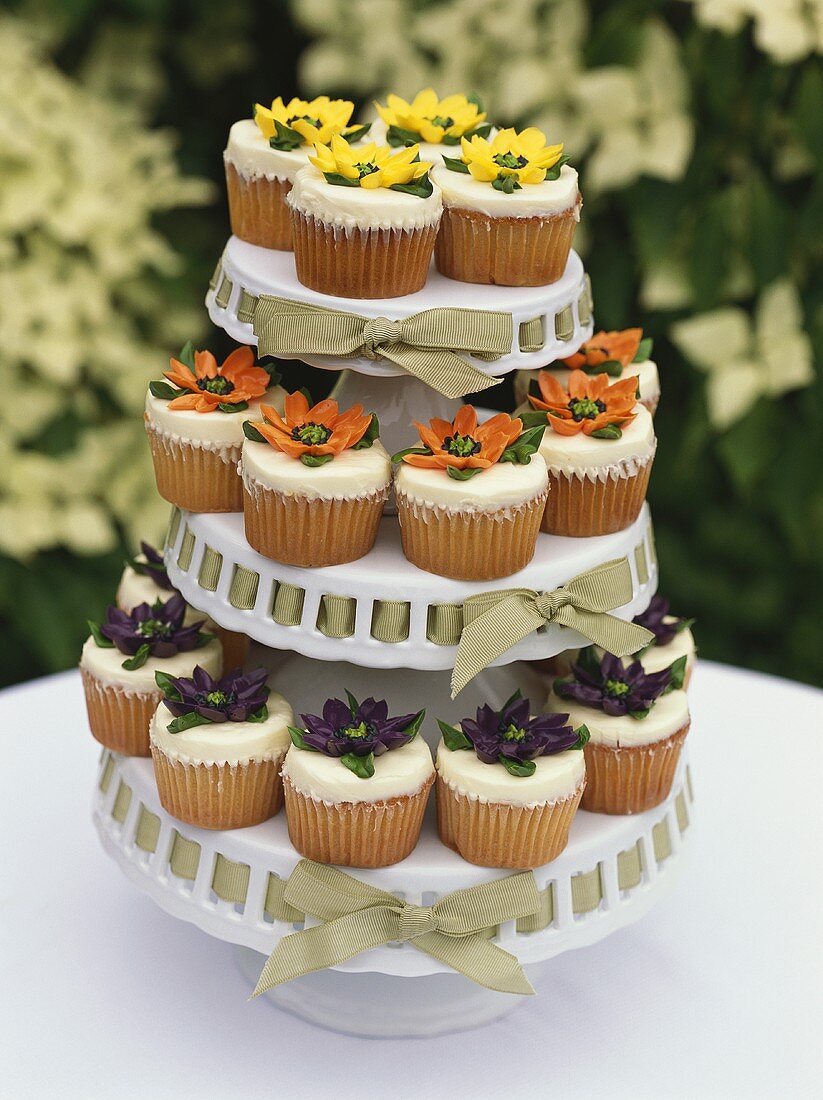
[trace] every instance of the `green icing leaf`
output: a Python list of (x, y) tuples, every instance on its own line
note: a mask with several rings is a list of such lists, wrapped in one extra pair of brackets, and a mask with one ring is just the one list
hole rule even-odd
[(637, 352), (634, 357), (633, 362), (638, 363), (646, 361), (651, 356), (653, 345), (653, 340), (650, 336), (645, 338), (641, 339)]
[(389, 145), (396, 148), (412, 146), (420, 142), (420, 135), (410, 130), (399, 127), (395, 125), (389, 125), (386, 135), (386, 139)]
[(101, 631), (100, 624), (88, 619), (88, 624), (90, 632), (97, 646), (101, 648), (114, 648), (114, 643), (103, 635)]
[(526, 430), (513, 444), (506, 448), (500, 458), (501, 462), (521, 464), (528, 464), (532, 455), (536, 453), (539, 448), (545, 429), (545, 423), (540, 423)]
[(345, 692), (352, 717), (353, 718), (355, 717), (359, 706), (358, 700), (356, 698), (347, 688)]
[(322, 466), (333, 460), (334, 456), (330, 454), (319, 455), (305, 454), (300, 455), (300, 460), (306, 467), (314, 468)]
[(206, 724), (210, 724), (210, 720), (193, 711), (178, 717), (168, 724), (167, 728), (169, 733), (173, 734), (177, 734), (191, 728)]
[(518, 777), (529, 777), (533, 775), (536, 769), (536, 763), (532, 760), (519, 761), (501, 754), (498, 757), (499, 762), (504, 765), (509, 774)]
[(372, 123), (367, 123), (362, 125), (356, 126), (344, 131), (342, 135), (348, 143), (352, 144), (362, 139), (369, 131), (371, 127)]
[(589, 364), (585, 364), (582, 368), (586, 374), (594, 376), (605, 373), (611, 377), (620, 377), (622, 374), (623, 367), (619, 360), (607, 360), (599, 364), (593, 365)]
[(484, 113), (485, 110), (483, 101), (479, 94), (473, 91), (467, 97), (467, 102), (473, 104), (479, 113)]
[(307, 387), (301, 386), (298, 392), (302, 393), (311, 408), (314, 404), (314, 402), (311, 394)]
[(545, 427), (547, 423), (547, 415), (546, 411), (540, 410), (525, 410), (517, 415), (527, 429), (532, 427), (539, 426)]
[(423, 446), (411, 447), (400, 450), (391, 456), (392, 463), (400, 462), (404, 456), (410, 454), (431, 455), (432, 453), (430, 448)]
[(261, 723), (266, 721), (269, 715), (268, 708), (265, 702), (257, 711), (247, 717), (246, 721), (253, 723)]
[(304, 731), (288, 725), (288, 729), (293, 745), (299, 749), (307, 751), (315, 752), (319, 751), (307, 743), (304, 738)]
[(589, 741), (591, 737), (590, 731), (586, 725), (582, 725), (576, 730), (578, 739), (576, 743), (570, 747), (573, 750), (582, 750)]
[(568, 162), (570, 158), (564, 154), (552, 168), (547, 171), (545, 178), (546, 181), (556, 181), (560, 176), (562, 167)]
[(405, 184), (397, 184), (391, 185), (389, 189), (399, 192), (409, 194), (421, 198), (426, 198), (432, 195), (433, 191), (433, 185), (427, 172), (425, 174), (412, 182)]
[(324, 173), (324, 177), (329, 184), (348, 187), (360, 187), (359, 178), (351, 179), (339, 173)]
[(481, 472), (481, 468), (477, 467), (470, 467), (462, 469), (447, 465), (446, 469), (448, 476), (455, 480), (466, 481), (470, 479)]
[(502, 174), (492, 181), (492, 186), (497, 190), (507, 194), (511, 194), (516, 190), (521, 189), (521, 186), (515, 176)]
[(177, 357), (178, 361), (190, 370), (193, 375), (196, 375), (195, 366), (195, 359), (196, 349), (192, 341), (188, 340), (183, 346)]
[(427, 710), (423, 709), (418, 711), (409, 725), (403, 732), (411, 739), (412, 739), (416, 736), (425, 717), (426, 711)]
[(148, 643), (143, 643), (132, 657), (122, 662), (122, 668), (129, 671), (133, 671), (138, 669), (144, 665), (150, 656), (150, 647)]
[(229, 414), (242, 411), (248, 408), (248, 402), (244, 401), (234, 403), (220, 402), (217, 407), (221, 412)]
[(437, 720), (445, 745), (449, 750), (454, 751), (465, 749), (472, 749), (472, 743), (460, 728), (452, 726), (437, 718)]
[(443, 165), (449, 170), (465, 174), (470, 174), (468, 165), (461, 158), (450, 158), (443, 156)]
[(200, 649), (207, 645), (215, 639), (215, 634), (210, 632), (200, 631), (197, 636), (195, 648)]
[(343, 755), (340, 758), (341, 763), (356, 775), (362, 779), (366, 779), (371, 778), (374, 774), (374, 754), (370, 753), (365, 756), (359, 756), (351, 752)]
[(283, 151), (291, 151), (305, 143), (303, 136), (294, 130), (279, 121), (275, 120), (276, 133), (269, 138), (269, 144), (271, 148)]
[(670, 677), (670, 684), (667, 691), (670, 691), (682, 689), (685, 679), (687, 660), (687, 655), (684, 655), (677, 659), (669, 666)]
[(181, 694), (174, 684), (171, 677), (167, 674), (159, 670), (155, 671), (155, 681), (157, 685), (163, 692), (165, 698), (174, 701), (178, 701), (182, 698)]
[(168, 383), (163, 381), (152, 381), (148, 384), (151, 395), (162, 400), (171, 400), (184, 394), (186, 390), (178, 389)]
[(600, 666), (600, 660), (596, 651), (596, 647), (591, 644), (580, 649), (575, 663), (581, 667), (586, 673), (592, 676), (599, 674)]
[(605, 426), (590, 433), (591, 437), (595, 438), (611, 440), (616, 440), (622, 438), (622, 430), (618, 424), (613, 423)]
[(268, 441), (265, 438), (258, 430), (252, 421), (248, 420), (243, 422), (243, 430), (244, 434), (249, 440), (264, 443)]
[(649, 708), (640, 710), (628, 712), (630, 717), (636, 720), (641, 720), (647, 717), (650, 712)]
[(377, 415), (373, 413), (369, 426), (363, 436), (352, 448), (354, 450), (369, 449), (379, 437), (379, 421)]

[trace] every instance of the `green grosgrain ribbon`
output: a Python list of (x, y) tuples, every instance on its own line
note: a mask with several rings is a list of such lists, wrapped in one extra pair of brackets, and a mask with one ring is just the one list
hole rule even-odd
[(531, 633), (549, 623), (570, 627), (615, 656), (624, 656), (634, 653), (652, 640), (654, 635), (643, 627), (607, 613), (628, 603), (634, 594), (629, 560), (623, 556), (579, 575), (555, 590), (548, 592), (520, 589), (493, 591), (466, 598), (463, 605), (464, 624), (452, 677), (451, 690), (453, 699), (473, 677), (503, 653)]
[(339, 964), (368, 949), (391, 942), (405, 941), (475, 982), (495, 991), (533, 995), (534, 991), (515, 957), (490, 941), (484, 931), (502, 922), (536, 914), (541, 904), (533, 873), (525, 872), (447, 894), (430, 907), (413, 905), (334, 868), (303, 858), (291, 874), (283, 895), (287, 904), (324, 922), (282, 938), (263, 967), (253, 997), (296, 977)]
[(255, 308), (253, 326), (261, 356), (299, 358), (306, 354), (329, 355), (347, 358), (357, 356), (388, 360), (449, 398), (456, 398), (494, 386), (501, 380), (487, 375), (456, 352), (461, 351), (490, 362), (512, 351), (513, 321), (511, 313), (457, 308), (436, 308), (422, 311), (399, 321), (381, 317), (371, 319), (355, 314), (269, 295), (260, 295)]

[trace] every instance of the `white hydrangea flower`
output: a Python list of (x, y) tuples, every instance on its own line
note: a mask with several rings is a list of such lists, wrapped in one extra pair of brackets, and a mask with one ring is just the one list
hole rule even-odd
[(753, 38), (757, 47), (778, 62), (786, 64), (801, 60), (813, 53), (823, 53), (823, 0), (691, 0), (696, 10), (696, 17), (699, 22), (728, 34), (738, 33), (749, 19), (753, 21)]

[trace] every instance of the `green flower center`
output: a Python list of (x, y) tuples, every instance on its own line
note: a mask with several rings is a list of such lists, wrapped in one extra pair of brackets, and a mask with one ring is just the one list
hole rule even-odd
[(353, 726), (345, 727), (339, 731), (340, 736), (352, 739), (363, 739), (371, 736), (371, 729), (367, 726), (365, 722), (361, 721), (357, 726)]
[(629, 690), (629, 685), (622, 681), (611, 679), (607, 679), (604, 686), (607, 694), (613, 697), (619, 698), (628, 694)]
[(174, 629), (171, 623), (167, 621), (151, 618), (140, 623), (137, 628), (137, 633), (146, 638), (167, 638), (171, 636)]
[(199, 389), (213, 394), (222, 395), (226, 395), (232, 392), (236, 388), (230, 380), (219, 374), (212, 378), (202, 378), (198, 379), (197, 384)]
[(292, 431), (291, 435), (293, 439), (306, 445), (319, 445), (328, 441), (332, 434), (332, 430), (324, 425), (319, 424), (312, 422), (307, 422), (302, 425), (295, 427)]
[(524, 729), (517, 727), (513, 724), (509, 724), (509, 726), (500, 733), (503, 740), (521, 742), (525, 740), (526, 734)]
[(307, 115), (296, 115), (290, 117), (287, 121), (287, 125), (291, 126), (292, 123), (298, 120), (306, 121), (311, 125), (319, 129), (321, 128), (321, 124), (320, 120)]
[(358, 177), (361, 179), (368, 175), (372, 174), (378, 171), (378, 167), (374, 163), (368, 162), (357, 162), (354, 166), (358, 172)]
[(438, 115), (427, 118), (428, 122), (435, 126), (445, 130), (454, 125), (454, 119), (448, 116), (441, 116)]
[(528, 162), (525, 157), (516, 155), (510, 152), (496, 154), (492, 158), (496, 164), (502, 168), (514, 170), (522, 168), (526, 166)]
[(568, 402), (568, 407), (573, 415), (573, 419), (578, 422), (584, 419), (592, 419), (596, 418), (598, 414), (604, 412), (606, 407), (602, 401), (585, 398), (573, 399)]
[(447, 436), (443, 442), (443, 449), (448, 453), (457, 457), (468, 457), (478, 453), (481, 449), (481, 444), (470, 436), (463, 436), (456, 432), (453, 436)]
[(205, 696), (205, 701), (211, 705), (217, 707), (225, 706), (230, 700), (228, 695), (224, 692), (219, 690), (208, 692)]

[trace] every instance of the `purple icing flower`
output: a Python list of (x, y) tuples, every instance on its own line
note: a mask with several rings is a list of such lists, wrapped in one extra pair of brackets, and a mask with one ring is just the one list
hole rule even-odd
[(139, 574), (149, 576), (159, 588), (170, 591), (176, 591), (167, 574), (162, 554), (148, 543), (141, 541), (140, 546), (142, 555), (145, 560), (133, 559), (128, 562), (133, 571)]
[(535, 770), (534, 760), (541, 755), (552, 755), (571, 749), (580, 749), (589, 740), (588, 729), (581, 727), (576, 732), (568, 722), (568, 714), (545, 714), (532, 717), (529, 699), (522, 699), (519, 689), (498, 712), (486, 704), (476, 710), (476, 719), (464, 718), (458, 728), (438, 721), (446, 745), (450, 750), (473, 749), (480, 760), (488, 764), (502, 763), (513, 775), (524, 777), (533, 774)]
[(108, 607), (106, 621), (100, 624), (90, 622), (89, 625), (97, 645), (108, 648), (115, 647), (129, 658), (122, 667), (132, 670), (141, 667), (150, 656), (165, 658), (203, 646), (212, 639), (213, 635), (201, 632), (205, 619), (186, 626), (182, 625), (188, 606), (178, 593), (165, 602), (159, 600), (152, 605), (142, 603), (130, 611), (121, 610), (112, 605)]
[(695, 620), (670, 616), (669, 603), (663, 596), (657, 594), (652, 597), (648, 609), (635, 617), (633, 621), (654, 633), (655, 638), (651, 645), (664, 646), (670, 643), (676, 635), (690, 626)]
[(658, 698), (672, 687), (677, 686), (674, 674), (676, 661), (671, 667), (656, 673), (646, 673), (640, 662), (636, 660), (625, 666), (619, 658), (607, 653), (599, 661), (586, 650), (577, 663), (572, 664), (572, 678), (555, 680), (554, 691), (561, 699), (570, 699), (587, 706), (598, 709), (611, 716), (629, 715), (635, 718), (644, 718)]
[(305, 729), (289, 728), (293, 743), (298, 748), (338, 758), (343, 764), (362, 778), (370, 778), (374, 773), (374, 757), (408, 744), (417, 733), (425, 715), (425, 711), (389, 718), (387, 702), (369, 697), (361, 704), (347, 691), (348, 703), (336, 698), (328, 699), (324, 705), (322, 715), (301, 714)]
[(268, 717), (266, 701), (271, 691), (267, 684), (268, 672), (264, 667), (246, 674), (239, 668), (216, 679), (200, 666), (195, 666), (191, 677), (172, 677), (160, 671), (155, 672), (155, 681), (164, 693), (164, 704), (176, 719), (167, 726), (172, 734), (194, 726), (209, 723), (236, 722), (262, 722)]

